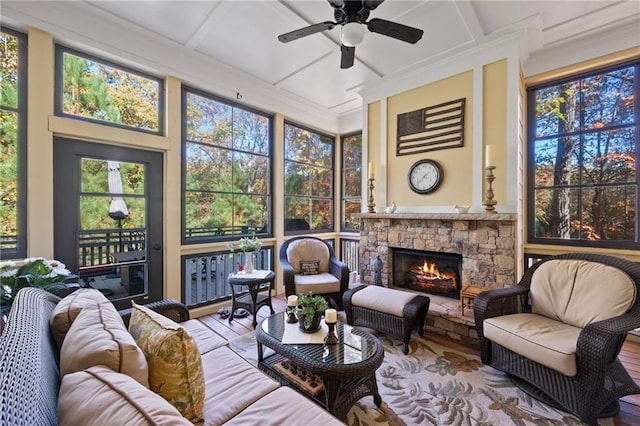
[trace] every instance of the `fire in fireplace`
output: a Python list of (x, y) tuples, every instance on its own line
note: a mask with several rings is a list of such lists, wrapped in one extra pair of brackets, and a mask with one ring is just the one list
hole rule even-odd
[(432, 294), (436, 294), (453, 298), (459, 298), (461, 287), (460, 272), (462, 256), (458, 254), (441, 253), (404, 249), (393, 249), (393, 286)]

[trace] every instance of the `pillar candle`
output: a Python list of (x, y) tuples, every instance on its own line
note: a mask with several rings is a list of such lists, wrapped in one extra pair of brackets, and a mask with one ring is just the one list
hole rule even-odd
[(368, 165), (368, 179), (375, 179), (375, 164), (371, 162)]
[(493, 164), (493, 149), (492, 145), (486, 145), (485, 150), (485, 167), (491, 167)]
[(298, 297), (295, 295), (289, 295), (287, 301), (288, 299), (288, 306), (296, 306), (298, 301)]
[(337, 322), (337, 313), (336, 309), (330, 309), (332, 308), (325, 310), (325, 322), (329, 323), (333, 323)]

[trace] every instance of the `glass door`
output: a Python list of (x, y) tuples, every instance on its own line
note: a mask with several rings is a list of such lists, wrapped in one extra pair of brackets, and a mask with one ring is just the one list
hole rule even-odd
[(55, 193), (55, 257), (65, 263), (69, 269), (78, 274), (80, 287), (98, 289), (119, 308), (130, 307), (130, 300), (158, 300), (162, 298), (162, 154), (153, 152), (57, 138), (54, 147), (55, 157), (54, 187)]

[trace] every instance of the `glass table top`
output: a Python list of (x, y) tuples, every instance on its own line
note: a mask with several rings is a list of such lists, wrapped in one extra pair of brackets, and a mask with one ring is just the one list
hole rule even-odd
[[(297, 323), (291, 324), (286, 323), (286, 317), (284, 313), (277, 313), (263, 320), (260, 327), (262, 332), (275, 339), (282, 345), (286, 345), (293, 350), (300, 351), (300, 355), (311, 358), (318, 362), (328, 364), (343, 365), (356, 364), (368, 360), (376, 354), (381, 344), (374, 336), (367, 332), (357, 329), (338, 321), (335, 328), (335, 333), (338, 337), (339, 343), (330, 345), (322, 344), (283, 344), (282, 340), (285, 333), (285, 327), (299, 327)], [(319, 333), (323, 333), (322, 338), (325, 332), (321, 330)]]

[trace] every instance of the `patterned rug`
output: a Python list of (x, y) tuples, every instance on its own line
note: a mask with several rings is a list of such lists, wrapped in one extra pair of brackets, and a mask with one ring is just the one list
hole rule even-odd
[[(426, 338), (412, 337), (409, 355), (402, 355), (402, 341), (380, 333), (375, 333), (384, 345), (385, 358), (377, 373), (379, 391), (384, 402), (382, 411), (376, 407), (371, 396), (361, 399), (348, 413), (347, 424), (351, 426), (397, 425), (519, 425), (559, 425), (580, 426), (584, 424), (576, 417), (550, 407), (530, 397), (515, 386), (505, 374), (482, 364), (479, 357), (462, 353), (440, 345)], [(230, 341), (230, 347), (244, 358), (256, 365), (257, 351), (254, 334), (250, 333)], [(599, 426), (613, 426), (613, 419), (600, 419)]]

